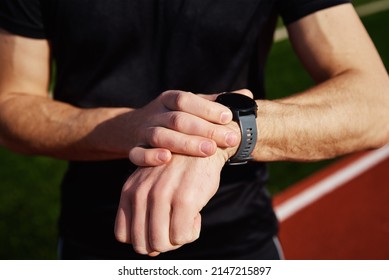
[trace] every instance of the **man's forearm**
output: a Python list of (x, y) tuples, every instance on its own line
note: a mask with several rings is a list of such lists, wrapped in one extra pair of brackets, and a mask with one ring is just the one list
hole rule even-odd
[(26, 154), (48, 155), (63, 159), (80, 160), (91, 160), (124, 158), (128, 156), (128, 151), (132, 143), (130, 138), (124, 133), (126, 120), (131, 109), (119, 108), (80, 109), (64, 103), (55, 101), (45, 97), (20, 94), (16, 94), (0, 103), (0, 143), (12, 150)]
[(385, 78), (376, 80), (369, 79), (362, 73), (350, 72), (339, 75), (303, 93), (283, 99), (274, 101), (258, 101), (259, 106), (257, 124), (258, 122), (258, 140), (254, 154), (255, 159), (261, 161), (289, 160), (306, 161), (319, 160), (363, 149), (380, 147), (389, 141), (389, 116), (387, 108), (389, 108), (389, 84)]
[[(165, 92), (143, 107), (138, 109), (128, 108), (105, 108), (83, 109), (50, 99), (42, 95), (7, 93), (0, 94), (0, 144), (18, 152), (30, 154), (46, 155), (69, 160), (100, 160), (122, 158), (128, 157), (131, 149), (130, 159), (137, 165), (158, 165), (167, 162), (172, 153), (203, 157), (213, 155), (216, 151), (217, 146), (230, 147), (238, 144), (238, 136), (235, 131), (223, 125), (230, 122), (232, 118), (231, 112), (225, 106), (191, 93), (173, 90)], [(155, 149), (139, 151), (140, 147), (150, 147)], [(138, 150), (133, 152), (135, 146)]]

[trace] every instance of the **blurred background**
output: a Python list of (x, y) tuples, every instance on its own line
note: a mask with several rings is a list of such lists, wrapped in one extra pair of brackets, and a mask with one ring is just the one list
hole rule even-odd
[[(29, 157), (18, 155), (0, 147), (0, 259), (57, 259), (57, 221), (59, 214), (59, 188), (60, 182), (66, 168), (66, 162), (43, 157)], [(266, 74), (268, 97), (274, 99), (281, 97), (284, 92), (299, 92), (313, 85), (313, 81), (305, 72), (293, 52), (289, 40), (277, 40), (272, 49)], [(357, 7), (378, 2), (383, 4), (367, 13), (363, 9), (361, 16), (363, 22), (374, 42), (387, 68), (389, 67), (389, 35), (388, 31), (389, 21), (389, 0), (354, 0), (353, 5)], [(275, 196), (289, 187), (337, 160), (337, 159), (313, 163), (300, 163), (286, 162), (270, 164), (270, 173), (269, 190)]]

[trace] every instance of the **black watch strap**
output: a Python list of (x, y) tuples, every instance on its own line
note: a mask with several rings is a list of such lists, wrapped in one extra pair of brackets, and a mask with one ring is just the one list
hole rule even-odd
[(239, 124), (241, 131), (241, 142), (237, 151), (227, 162), (230, 165), (236, 165), (245, 164), (252, 159), (251, 154), (253, 151), (257, 140), (256, 119), (254, 114), (243, 116), (239, 116), (238, 121), (239, 119)]

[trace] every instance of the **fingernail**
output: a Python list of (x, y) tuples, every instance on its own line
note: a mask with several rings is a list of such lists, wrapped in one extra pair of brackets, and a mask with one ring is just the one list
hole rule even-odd
[(231, 112), (223, 112), (221, 115), (221, 123), (225, 124), (230, 122), (232, 120), (232, 116)]
[(169, 156), (168, 153), (163, 152), (158, 154), (158, 159), (163, 162), (167, 162), (169, 160)]
[(201, 142), (200, 149), (201, 151), (206, 154), (209, 155), (213, 154), (214, 150), (213, 144), (209, 142), (203, 142), (202, 144)]
[(226, 134), (226, 143), (230, 146), (236, 146), (238, 143), (238, 135), (234, 132), (230, 132)]

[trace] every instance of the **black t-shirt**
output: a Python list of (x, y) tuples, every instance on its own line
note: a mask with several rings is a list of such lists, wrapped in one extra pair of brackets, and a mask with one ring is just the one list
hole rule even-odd
[[(0, 27), (19, 35), (35, 38), (46, 38), (50, 41), (57, 71), (54, 98), (83, 108), (128, 106), (137, 108), (143, 106), (167, 89), (178, 89), (202, 93), (220, 92), (243, 88), (251, 88), (256, 98), (264, 98), (263, 72), (266, 59), (271, 43), (277, 17), (280, 13), (286, 24), (321, 9), (347, 2), (346, 0), (190, 0), (164, 0), (160, 1), (142, 0), (92, 0), (0, 0)], [(255, 254), (265, 241), (277, 233), (277, 222), (271, 206), (271, 200), (264, 187), (267, 173), (265, 163), (255, 163), (242, 166), (223, 168), (220, 189), (202, 212), (203, 221), (201, 236), (197, 241), (172, 252), (162, 254), (160, 258), (190, 259), (261, 258)], [(114, 221), (122, 185), (135, 168), (128, 160), (93, 162), (70, 162), (62, 186), (62, 207), (60, 223), (60, 235), (95, 258), (140, 258), (129, 246), (116, 242), (113, 233)]]

